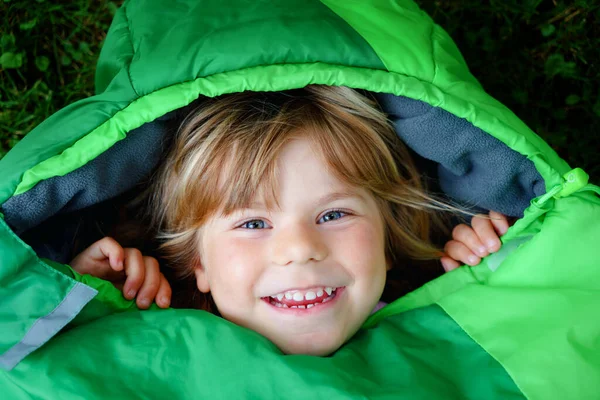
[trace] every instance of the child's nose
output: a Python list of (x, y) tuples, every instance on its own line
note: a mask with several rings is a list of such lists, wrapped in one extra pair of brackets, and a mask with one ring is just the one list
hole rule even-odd
[(282, 228), (272, 236), (272, 256), (274, 264), (283, 265), (288, 265), (292, 263), (303, 264), (313, 261), (322, 261), (328, 254), (327, 247), (321, 235), (317, 229), (300, 224), (293, 225)]

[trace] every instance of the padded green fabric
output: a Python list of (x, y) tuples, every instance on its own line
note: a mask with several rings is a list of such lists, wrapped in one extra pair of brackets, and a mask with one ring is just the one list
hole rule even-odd
[(331, 357), (284, 356), (262, 336), (205, 313), (191, 310), (138, 310), (107, 282), (74, 273), (66, 266), (40, 259), (0, 218), (0, 368), (0, 392), (7, 398), (183, 398), (204, 396), (214, 398), (273, 398), (306, 396), (336, 398), (528, 398), (535, 399), (594, 398), (600, 391), (600, 245), (600, 189), (583, 181), (566, 197), (556, 196), (570, 183), (564, 177), (572, 168), (518, 118), (481, 88), (448, 35), (410, 0), (261, 1), (126, 0), (115, 16), (99, 59), (96, 82), (97, 94), (68, 106), (43, 122), (0, 161), (0, 203), (34, 188), (39, 182), (74, 171), (109, 149), (136, 128), (188, 104), (200, 95), (211, 96), (247, 90), (270, 91), (298, 88), (310, 84), (341, 85), (417, 99), (461, 117), (532, 161), (544, 180), (548, 194), (535, 200), (503, 238), (505, 250), (501, 257), (490, 257), (474, 268), (460, 268), (429, 283), (377, 312), (359, 333)]
[[(436, 398), (505, 399), (520, 399), (524, 398), (502, 367), (472, 340), (437, 306), (431, 306), (386, 319), (376, 329), (364, 330), (348, 345), (330, 357), (292, 356), (282, 355), (268, 340), (257, 334), (202, 311), (179, 310), (135, 312), (112, 316), (64, 333), (10, 372), (10, 380), (4, 380), (4, 393), (14, 398), (132, 398), (270, 398), (317, 396), (323, 398), (431, 399)], [(452, 368), (448, 367), (447, 360), (454, 360)], [(71, 382), (67, 386), (56, 382)]]

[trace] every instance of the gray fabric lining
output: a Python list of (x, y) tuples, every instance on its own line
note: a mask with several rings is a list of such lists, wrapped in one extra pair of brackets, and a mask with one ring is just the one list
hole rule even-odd
[(3, 204), (2, 208), (7, 222), (18, 235), (40, 224), (53, 215), (68, 213), (82, 209), (122, 194), (147, 175), (157, 163), (162, 151), (162, 140), (168, 129), (169, 116), (167, 115), (130, 132), (125, 139), (118, 142), (109, 150), (82, 167), (64, 176), (55, 177), (41, 182), (26, 193), (13, 197)]
[(532, 199), (545, 193), (544, 181), (532, 162), (497, 139), (477, 128), (467, 121), (439, 108), (433, 107), (423, 102), (387, 94), (378, 94), (376, 97), (393, 122), (397, 133), (409, 147), (421, 156), (438, 164), (437, 173), (440, 187), (444, 193), (464, 204), (487, 210), (494, 210), (506, 215), (520, 217)]
[[(398, 134), (409, 147), (422, 157), (435, 163), (424, 168), (429, 169), (436, 166), (440, 189), (462, 204), (474, 206), (475, 210), (495, 210), (510, 216), (521, 216), (531, 199), (545, 193), (544, 182), (532, 162), (465, 120), (440, 109), (419, 101), (387, 94), (376, 94), (383, 109), (394, 123)], [(7, 222), (17, 234), (21, 235), (52, 217), (72, 213), (94, 205), (123, 193), (149, 174), (158, 162), (173, 123), (177, 123), (176, 112), (172, 112), (129, 133), (125, 139), (115, 144), (111, 149), (79, 169), (61, 177), (55, 177), (41, 182), (32, 189), (5, 202), (1, 207)], [(40, 248), (30, 243), (39, 255), (61, 262), (68, 262), (63, 251), (40, 241)], [(61, 231), (52, 226), (53, 234), (62, 240)]]
[(0, 356), (0, 368), (10, 370), (28, 355), (40, 347), (71, 321), (92, 298), (96, 296), (97, 290), (91, 288), (81, 283), (77, 282), (59, 305), (49, 314), (38, 319), (24, 336), (21, 341), (17, 343)]

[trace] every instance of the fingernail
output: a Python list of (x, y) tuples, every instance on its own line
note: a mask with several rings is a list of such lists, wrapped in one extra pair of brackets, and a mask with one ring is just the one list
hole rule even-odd
[(136, 293), (136, 291), (132, 289), (132, 291), (131, 289), (128, 293), (128, 297), (131, 298), (135, 297)]
[(169, 299), (166, 297), (161, 297), (160, 302), (162, 305), (167, 306), (168, 306), (169, 302)]
[(493, 251), (499, 246), (499, 242), (496, 240), (491, 240), (487, 242), (488, 249), (491, 251)]
[(150, 301), (147, 299), (143, 299), (139, 300), (139, 306), (142, 307), (148, 307), (150, 305)]
[(476, 264), (478, 261), (478, 257), (474, 256), (475, 255), (471, 255), (469, 256), (468, 257), (468, 261), (472, 264)]
[(487, 251), (485, 247), (482, 246), (477, 249), (477, 250), (479, 254), (483, 256), (484, 255), (485, 255)]

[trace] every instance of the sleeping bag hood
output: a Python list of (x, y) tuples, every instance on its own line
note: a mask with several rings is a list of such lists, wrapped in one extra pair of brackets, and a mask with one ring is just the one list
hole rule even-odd
[[(471, 74), (451, 38), (410, 0), (126, 0), (115, 16), (100, 54), (96, 76), (96, 95), (67, 106), (39, 125), (0, 161), (0, 391), (2, 399), (133, 398), (207, 398), (448, 399), (591, 399), (600, 394), (600, 191), (580, 168), (572, 168), (508, 109), (488, 95)], [(474, 267), (461, 267), (430, 282), (374, 313), (351, 340), (329, 357), (285, 355), (263, 336), (208, 313), (193, 309), (139, 310), (107, 281), (74, 272), (67, 264), (79, 213), (126, 192), (148, 176), (158, 163), (176, 112), (200, 97), (247, 91), (277, 91), (300, 88), (310, 84), (345, 86), (371, 92), (394, 124), (399, 137), (435, 171), (438, 187), (455, 201), (519, 218), (502, 238), (503, 247)]]

